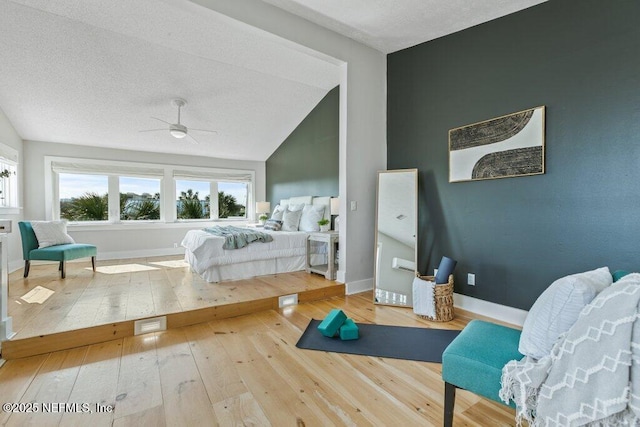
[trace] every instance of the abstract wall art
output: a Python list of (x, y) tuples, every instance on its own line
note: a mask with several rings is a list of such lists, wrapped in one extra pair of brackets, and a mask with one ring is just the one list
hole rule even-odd
[(544, 174), (545, 122), (545, 107), (542, 106), (449, 130), (449, 158), (450, 182), (469, 181)]

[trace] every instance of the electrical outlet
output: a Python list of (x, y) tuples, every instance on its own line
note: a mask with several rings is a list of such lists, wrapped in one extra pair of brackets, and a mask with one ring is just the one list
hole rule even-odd
[(357, 201), (351, 201), (350, 204), (350, 210), (352, 211), (356, 211), (357, 209)]
[(473, 273), (468, 273), (468, 279), (467, 281), (468, 285), (473, 286), (475, 286), (476, 285), (475, 280), (475, 274)]
[(177, 248), (178, 246), (177, 242), (176, 244), (175, 242), (173, 245), (174, 248)]

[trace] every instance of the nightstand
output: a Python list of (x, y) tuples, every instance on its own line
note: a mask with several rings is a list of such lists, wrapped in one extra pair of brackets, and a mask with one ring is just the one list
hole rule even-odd
[[(324, 275), (327, 280), (335, 280), (336, 276), (336, 246), (338, 242), (339, 233), (336, 231), (329, 231), (327, 232), (313, 232), (309, 234), (306, 244), (306, 265), (305, 270), (309, 273), (316, 273)], [(311, 265), (311, 242), (320, 242), (328, 245), (326, 255), (327, 264)]]

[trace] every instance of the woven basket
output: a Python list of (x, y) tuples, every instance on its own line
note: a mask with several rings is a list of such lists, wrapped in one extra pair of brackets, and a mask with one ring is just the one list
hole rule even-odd
[[(446, 284), (438, 284), (434, 286), (435, 318), (418, 314), (419, 317), (432, 321), (445, 322), (453, 320), (454, 316), (453, 298), (454, 282), (454, 276), (450, 275)], [(428, 281), (435, 282), (435, 276), (423, 276), (417, 275), (420, 279)]]

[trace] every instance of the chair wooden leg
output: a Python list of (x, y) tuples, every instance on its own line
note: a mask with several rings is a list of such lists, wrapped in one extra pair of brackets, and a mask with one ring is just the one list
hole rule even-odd
[(63, 261), (60, 261), (59, 264), (59, 269), (57, 270), (62, 271), (63, 265)]
[(91, 259), (92, 267), (94, 273), (96, 270), (95, 256), (92, 256)]
[(445, 395), (444, 414), (443, 427), (452, 427), (453, 423), (454, 408), (455, 402), (455, 398), (456, 386), (445, 381)]
[(30, 270), (30, 262), (29, 260), (25, 260), (24, 275), (24, 276), (22, 277), (27, 278)]
[(63, 261), (61, 261), (60, 264), (61, 277), (63, 280), (66, 276), (65, 267), (65, 262)]

